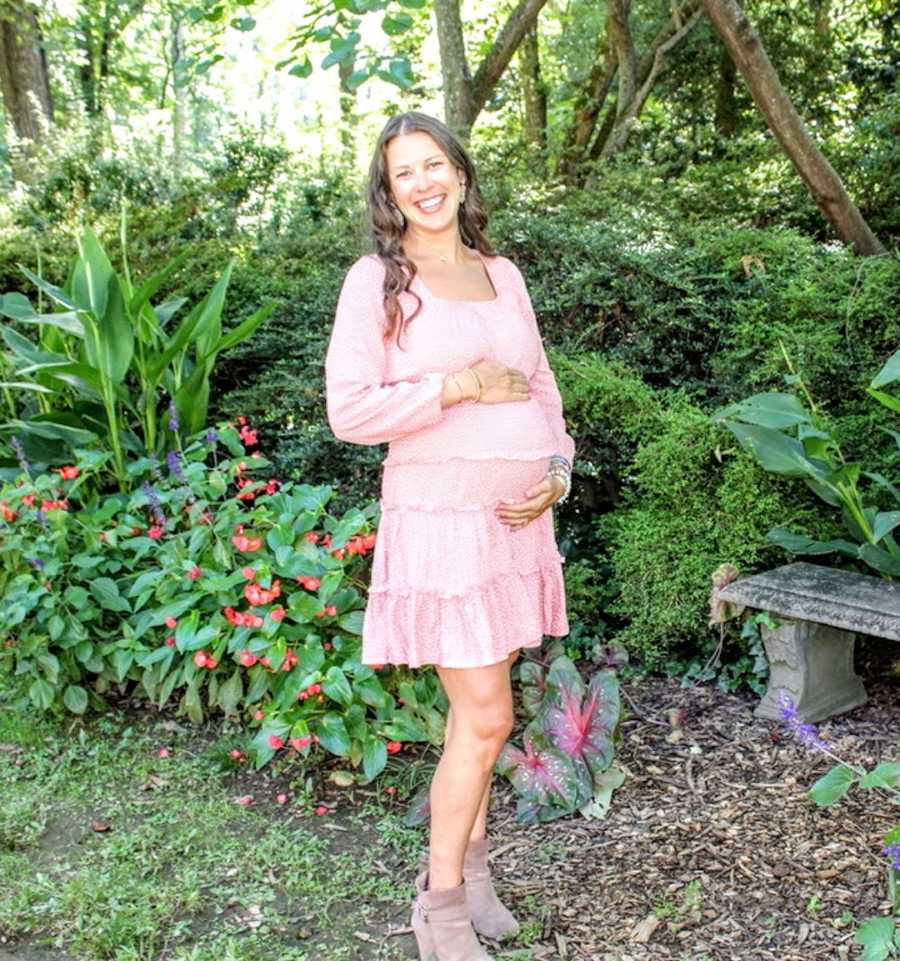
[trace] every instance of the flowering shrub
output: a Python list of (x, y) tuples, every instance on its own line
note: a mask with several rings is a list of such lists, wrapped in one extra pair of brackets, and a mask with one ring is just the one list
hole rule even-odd
[[(819, 735), (814, 725), (800, 717), (790, 696), (782, 690), (779, 696), (781, 721), (798, 741), (810, 750), (827, 756), (839, 762), (812, 785), (807, 795), (819, 806), (829, 806), (838, 802), (855, 786), (863, 790), (880, 789), (886, 791), (895, 803), (900, 797), (900, 762), (882, 762), (870, 771), (844, 761), (830, 750), (829, 746)], [(900, 952), (900, 929), (896, 928), (894, 917), (874, 917), (859, 925), (854, 940), (864, 947), (863, 958), (867, 961), (881, 961)], [(895, 825), (884, 837), (881, 853), (890, 859), (887, 885), (895, 916), (900, 909), (900, 893), (897, 882), (900, 871), (900, 825)]]
[(136, 689), (161, 706), (176, 700), (178, 711), (198, 723), (211, 709), (244, 716), (258, 729), (253, 745), (258, 768), (284, 749), (307, 756), (322, 750), (362, 766), (366, 780), (376, 776), (404, 741), (440, 741), (442, 725), (436, 679), (422, 674), (414, 685), (403, 671), (377, 671), (359, 662), (367, 555), (376, 543), (370, 510), (351, 509), (338, 519), (327, 512), (331, 487), (284, 483), (259, 476), (267, 461), (244, 450), (257, 439), (245, 423), (193, 436), (181, 452), (171, 452), (164, 467), (148, 457), (127, 464), (133, 492), (101, 495), (92, 481), (113, 454), (78, 449), (76, 463), (32, 477), (23, 456), (19, 478), (0, 489), (0, 670), (7, 670), (36, 707), (80, 713), (103, 702), (102, 695), (113, 686)]

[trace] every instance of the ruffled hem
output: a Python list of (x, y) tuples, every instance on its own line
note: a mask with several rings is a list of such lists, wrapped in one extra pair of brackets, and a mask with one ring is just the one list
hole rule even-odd
[(363, 626), (363, 662), (367, 664), (405, 664), (413, 668), (429, 664), (455, 668), (472, 668), (497, 663), (519, 648), (538, 645), (545, 634), (563, 637), (569, 633), (561, 568), (554, 564), (526, 573), (506, 573), (492, 578), (462, 594), (444, 596), (429, 590), (385, 588), (370, 590)]

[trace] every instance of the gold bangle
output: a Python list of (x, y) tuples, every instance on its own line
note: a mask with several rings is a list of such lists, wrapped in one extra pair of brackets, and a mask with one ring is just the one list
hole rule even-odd
[(465, 399), (465, 395), (463, 390), (454, 372), (451, 372), (450, 375), (456, 386), (459, 393), (459, 399), (460, 401)]
[(480, 380), (477, 375), (471, 368), (467, 367), (464, 371), (471, 374), (475, 380), (477, 393), (473, 400), (476, 402), (480, 401), (480, 398), (482, 390), (482, 385)]

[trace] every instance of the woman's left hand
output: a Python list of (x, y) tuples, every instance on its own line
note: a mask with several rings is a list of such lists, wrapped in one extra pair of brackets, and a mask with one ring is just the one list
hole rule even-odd
[(519, 502), (507, 502), (502, 500), (495, 508), (495, 514), (501, 522), (509, 525), (512, 530), (518, 530), (538, 517), (564, 494), (565, 487), (563, 479), (553, 476), (549, 476), (525, 492), (524, 496), (529, 499)]

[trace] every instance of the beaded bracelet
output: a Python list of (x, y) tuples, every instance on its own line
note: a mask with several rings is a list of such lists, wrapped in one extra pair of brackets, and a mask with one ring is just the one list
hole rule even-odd
[(564, 502), (568, 498), (571, 488), (571, 471), (565, 468), (558, 462), (553, 462), (546, 473), (548, 477), (553, 476), (558, 477), (563, 480), (565, 487), (563, 494), (554, 502), (554, 505)]

